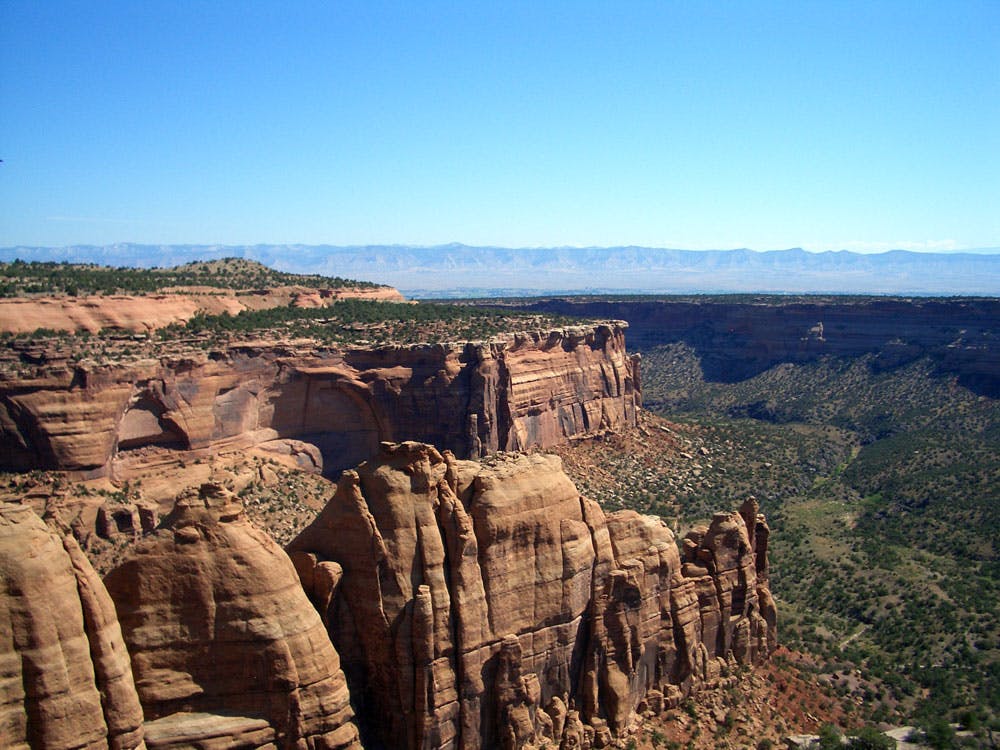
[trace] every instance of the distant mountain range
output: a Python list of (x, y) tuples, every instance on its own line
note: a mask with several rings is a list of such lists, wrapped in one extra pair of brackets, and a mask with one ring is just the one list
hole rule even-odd
[(437, 297), (552, 294), (557, 293), (846, 293), (912, 295), (967, 295), (1000, 296), (1000, 247), (957, 253), (920, 253), (898, 250), (875, 254), (861, 254), (848, 251), (813, 253), (800, 249), (760, 252), (745, 249), (700, 251), (638, 247), (517, 249), (453, 244), (434, 246), (378, 245), (366, 246), (295, 245), (146, 245), (126, 243), (104, 246), (72, 246), (57, 248), (21, 247), (0, 248), (0, 260), (54, 260), (120, 266), (173, 266), (191, 261), (233, 257), (252, 259), (282, 271), (317, 274), (372, 281), (397, 287), (410, 297)]

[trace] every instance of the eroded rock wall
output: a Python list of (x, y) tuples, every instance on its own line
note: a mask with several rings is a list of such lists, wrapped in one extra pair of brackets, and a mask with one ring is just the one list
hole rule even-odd
[(626, 511), (605, 515), (595, 503), (582, 499), (554, 456), (522, 455), (476, 463), (458, 460), (426, 444), (384, 444), (376, 458), (342, 475), (335, 495), (319, 517), (289, 547), (296, 568), (341, 655), (367, 748), (537, 748), (545, 739), (567, 747), (600, 746), (625, 729), (640, 703), (673, 704), (699, 686), (716, 683), (728, 666), (757, 663), (775, 647), (774, 607), (766, 588), (766, 528), (753, 505), (717, 517), (685, 539), (683, 561), (671, 531), (660, 520)]
[(579, 494), (554, 455), (497, 454), (480, 463), (457, 459), (424, 443), (380, 444), (378, 457), (343, 475), (328, 506), (285, 552), (247, 521), (237, 498), (216, 484), (179, 496), (175, 508), (101, 583), (57, 515), (46, 525), (25, 504), (0, 505), (0, 727), (6, 746), (55, 748), (228, 747), (348, 750), (387, 748), (601, 748), (627, 731), (636, 714), (672, 706), (703, 686), (719, 685), (734, 666), (758, 663), (776, 648), (776, 613), (767, 586), (767, 527), (753, 500), (686, 535), (681, 550), (663, 521), (628, 511), (607, 514)]
[(886, 299), (877, 297), (843, 298), (834, 296), (800, 301), (761, 297), (752, 301), (727, 301), (709, 298), (702, 301), (660, 300), (633, 301), (553, 299), (536, 301), (526, 307), (549, 313), (617, 318), (629, 321), (629, 343), (635, 351), (683, 341), (697, 352), (706, 380), (731, 383), (752, 377), (782, 362), (810, 362), (823, 356), (856, 357), (874, 353), (873, 368), (891, 369), (928, 356), (942, 374), (957, 376), (960, 383), (976, 392), (993, 397), (1000, 397), (1000, 345), (996, 333), (1000, 312), (1000, 300), (985, 298), (936, 298)]
[(551, 446), (575, 435), (634, 423), (639, 400), (638, 365), (625, 352), (624, 324), (608, 324), (523, 334), (485, 343), (423, 345), (341, 350), (271, 343), (234, 346), (225, 351), (200, 352), (113, 366), (36, 365), (25, 374), (0, 378), (0, 468), (19, 470), (41, 468), (113, 473), (146, 447), (209, 452), (219, 449), (274, 444), (293, 439), (316, 446), (325, 471), (332, 474), (372, 456), (381, 440), (422, 440), (467, 458), (495, 451)]

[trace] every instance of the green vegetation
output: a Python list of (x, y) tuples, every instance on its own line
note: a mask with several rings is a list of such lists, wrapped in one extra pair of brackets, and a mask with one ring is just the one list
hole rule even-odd
[(895, 740), (878, 731), (878, 729), (870, 725), (866, 725), (849, 736), (847, 746), (853, 750), (893, 750), (898, 746)]
[(173, 326), (162, 330), (159, 335), (164, 339), (196, 333), (219, 336), (280, 330), (284, 336), (310, 338), (325, 343), (358, 343), (403, 344), (432, 341), (457, 341), (480, 340), (504, 333), (577, 324), (581, 321), (562, 316), (533, 314), (521, 312), (488, 310), (452, 305), (429, 305), (345, 299), (323, 308), (280, 307), (254, 311), (244, 311), (237, 315), (196, 316), (183, 326)]
[[(985, 725), (1000, 718), (1000, 405), (936, 374), (932, 363), (922, 359), (893, 370), (879, 370), (868, 358), (823, 360), (803, 365), (781, 364), (751, 379), (731, 384), (704, 382), (696, 353), (681, 343), (643, 352), (643, 388), (646, 407), (699, 430), (713, 447), (711, 480), (675, 495), (684, 522), (707, 514), (707, 509), (735, 505), (750, 493), (758, 497), (772, 527), (772, 588), (780, 601), (782, 642), (825, 658), (827, 678), (834, 687), (859, 698), (875, 720), (909, 718), (925, 722), (971, 715)], [(868, 682), (860, 689), (844, 675), (858, 666)], [(638, 495), (630, 503), (650, 510), (648, 496)]]
[(185, 324), (174, 324), (146, 335), (106, 329), (94, 334), (84, 331), (73, 333), (39, 329), (30, 334), (0, 333), (0, 366), (9, 371), (30, 369), (30, 363), (41, 364), (53, 360), (64, 360), (73, 363), (89, 360), (104, 363), (153, 357), (194, 349), (205, 350), (228, 346), (253, 339), (307, 339), (317, 344), (335, 346), (377, 346), (486, 340), (497, 335), (578, 325), (583, 321), (563, 316), (534, 314), (525, 312), (490, 310), (450, 305), (426, 305), (345, 299), (321, 308), (278, 307), (259, 310), (246, 310), (236, 315), (196, 315)]
[(171, 268), (106, 267), (89, 264), (14, 261), (10, 263), (0, 263), (0, 297), (63, 294), (71, 296), (94, 294), (144, 294), (179, 286), (198, 286), (222, 289), (259, 289), (293, 285), (329, 289), (348, 287), (373, 288), (379, 286), (370, 282), (315, 275), (299, 275), (276, 271), (256, 262), (234, 258), (212, 261), (198, 261)]

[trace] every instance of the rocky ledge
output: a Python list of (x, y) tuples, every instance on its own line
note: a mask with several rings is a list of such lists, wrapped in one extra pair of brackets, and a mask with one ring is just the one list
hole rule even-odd
[(159, 356), (125, 364), (93, 366), (43, 361), (18, 374), (0, 374), (0, 468), (69, 470), (128, 478), (128, 466), (148, 448), (209, 455), (221, 449), (260, 446), (288, 454), (290, 439), (313, 446), (311, 451), (295, 451), (304, 467), (334, 474), (372, 456), (382, 440), (422, 440), (465, 457), (477, 457), (493, 451), (552, 447), (571, 436), (634, 424), (639, 401), (638, 362), (625, 353), (624, 323), (610, 323), (523, 333), (481, 342), (337, 349), (306, 343), (270, 342), (244, 343), (224, 349)]
[(25, 297), (0, 299), (0, 331), (12, 333), (30, 333), (40, 328), (64, 331), (86, 330), (94, 333), (106, 327), (130, 331), (149, 331), (175, 324), (183, 324), (198, 314), (237, 314), (243, 311), (285, 306), (304, 307), (324, 307), (342, 299), (356, 299), (401, 302), (406, 300), (397, 290), (390, 287), (347, 287), (335, 289), (320, 289), (297, 286), (289, 286), (257, 290), (242, 291), (209, 287), (184, 287), (143, 295), (128, 294), (44, 297)]

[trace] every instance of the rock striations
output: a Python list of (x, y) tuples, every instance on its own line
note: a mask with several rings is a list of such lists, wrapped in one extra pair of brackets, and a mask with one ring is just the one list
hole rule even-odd
[(360, 749), (348, 692), (338, 657), (319, 618), (302, 591), (288, 557), (267, 534), (254, 528), (244, 517), (241, 503), (221, 487), (206, 484), (200, 491), (178, 499), (174, 512), (104, 581), (116, 605), (132, 661), (135, 682), (146, 719), (146, 737), (150, 747), (232, 746), (333, 750)]
[(43, 748), (54, 750), (143, 747), (143, 717), (135, 690), (129, 659), (112, 601), (97, 575), (69, 533), (61, 529), (56, 518), (51, 529), (27, 505), (0, 503), (0, 746), (7, 748)]
[(23, 470), (37, 468), (85, 471), (127, 477), (129, 462), (142, 459), (143, 449), (213, 452), (223, 448), (262, 446), (287, 452), (289, 439), (314, 445), (315, 451), (301, 453), (303, 462), (332, 474), (371, 457), (382, 440), (422, 440), (465, 457), (477, 457), (492, 451), (550, 447), (575, 435), (633, 425), (638, 404), (638, 364), (625, 353), (624, 324), (611, 323), (516, 335), (486, 342), (337, 350), (277, 343), (240, 344), (223, 351), (200, 352), (118, 365), (52, 364), (35, 366), (30, 375), (0, 375), (0, 468)]
[(265, 534), (247, 523), (237, 500), (216, 485), (204, 485), (200, 492), (179, 498), (175, 511), (102, 583), (66, 529), (47, 527), (27, 505), (0, 505), (0, 745), (5, 748), (85, 749), (180, 748), (283, 748), (299, 750), (361, 750), (344, 675), (323, 624), (303, 591), (288, 556)]
[(621, 745), (639, 718), (676, 705), (693, 691), (732, 679), (730, 668), (758, 663), (776, 648), (776, 613), (767, 585), (767, 526), (753, 499), (687, 534), (680, 547), (664, 522), (628, 510), (610, 514), (579, 494), (554, 455), (499, 454), (480, 462), (464, 461), (424, 443), (381, 443), (377, 457), (343, 473), (331, 502), (285, 551), (246, 520), (240, 500), (215, 483), (179, 496), (174, 508), (101, 583), (57, 515), (44, 524), (26, 504), (0, 505), (0, 735), (3, 747), (72, 749), (265, 748), (279, 750), (602, 748)]
[(405, 298), (395, 289), (388, 287), (317, 289), (298, 286), (249, 291), (239, 291), (209, 287), (179, 288), (169, 292), (138, 295), (127, 294), (50, 297), (10, 298), (0, 299), (0, 332), (29, 333), (41, 328), (65, 331), (86, 330), (94, 333), (106, 327), (134, 331), (149, 331), (175, 324), (183, 324), (198, 314), (237, 314), (243, 311), (285, 306), (306, 307), (323, 307), (342, 299), (363, 299), (381, 301), (404, 302)]
[(731, 665), (758, 663), (776, 646), (775, 609), (767, 587), (766, 524), (751, 501), (737, 513), (718, 513), (709, 526), (692, 531), (683, 541), (683, 558), (672, 533), (660, 520), (626, 511), (605, 515), (595, 503), (580, 497), (555, 456), (523, 455), (472, 463), (419, 443), (383, 444), (377, 458), (343, 474), (329, 506), (288, 548), (297, 569), (341, 656), (367, 748), (604, 747), (627, 728), (636, 713), (674, 705), (699, 686), (717, 683)]
[(655, 299), (625, 301), (554, 299), (532, 302), (528, 308), (549, 313), (628, 319), (630, 344), (641, 351), (682, 341), (697, 351), (705, 380), (731, 383), (752, 377), (782, 362), (804, 363), (828, 356), (852, 358), (872, 354), (870, 365), (876, 371), (889, 370), (928, 356), (940, 374), (957, 376), (959, 383), (982, 395), (1000, 398), (1000, 340), (996, 335), (1000, 300), (993, 298), (856, 298), (835, 296), (806, 298), (758, 297), (750, 299), (705, 298), (701, 300)]

